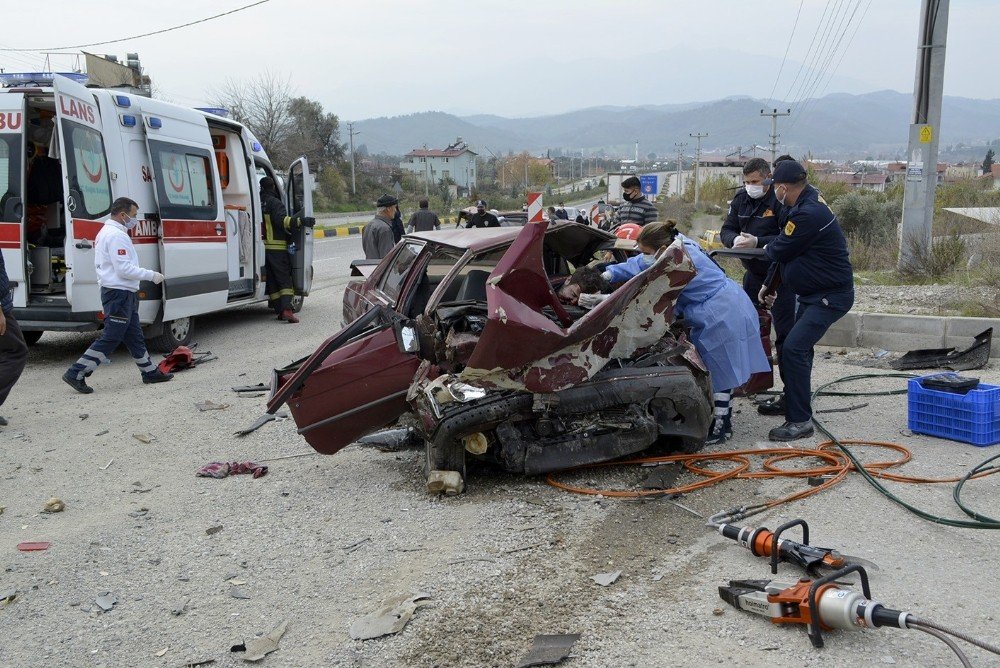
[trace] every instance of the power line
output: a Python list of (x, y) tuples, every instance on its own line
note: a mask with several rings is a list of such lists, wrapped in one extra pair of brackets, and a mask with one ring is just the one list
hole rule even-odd
[(773, 96), (781, 76), (788, 53), (793, 40), (801, 12), (805, 0), (800, 0), (800, 3), (786, 48), (773, 86), (769, 96), (769, 98), (773, 103)]
[(831, 2), (831, 0), (827, 0), (823, 13), (811, 39), (810, 43), (806, 50), (806, 57), (804, 57), (796, 74), (784, 97), (786, 103), (791, 97), (791, 93), (799, 79), (809, 55), (812, 54), (812, 48), (815, 43), (816, 38), (824, 21)]
[(803, 88), (797, 101), (806, 101), (806, 104), (817, 87), (819, 82), (825, 75), (827, 70), (860, 6), (862, 0), (855, 0), (854, 8), (848, 17), (849, 2), (844, 4), (842, 14), (837, 21), (836, 27), (828, 33), (829, 39), (826, 44), (820, 48), (819, 55), (814, 70), (807, 78)]
[(67, 46), (36, 48), (0, 48), (0, 51), (13, 52), (31, 52), (54, 51), (85, 48), (110, 44), (161, 34), (206, 22), (232, 14), (269, 2), (271, 0), (257, 0), (259, 1), (218, 14), (191, 22), (137, 35), (105, 41)]
[[(873, 0), (868, 0), (864, 10), (854, 27), (853, 33), (844, 48), (840, 49), (841, 44), (848, 31), (861, 4), (865, 0), (858, 0), (856, 5), (827, 62), (824, 66), (821, 74), (816, 83), (809, 92), (809, 96), (790, 126), (789, 131), (793, 129), (799, 120), (804, 114), (825, 92), (841, 63), (849, 50)], [(829, 66), (836, 54), (840, 51), (839, 57), (832, 70)], [(825, 77), (825, 82), (818, 94), (814, 94), (820, 83)]]
[[(844, 6), (844, 0), (837, 0), (837, 4), (828, 18), (828, 22), (819, 43), (810, 55), (806, 65), (806, 71), (795, 97), (790, 101), (793, 106), (802, 100), (809, 85), (818, 70), (827, 49), (832, 34), (838, 30), (841, 11)], [(833, 25), (837, 24), (836, 30)]]

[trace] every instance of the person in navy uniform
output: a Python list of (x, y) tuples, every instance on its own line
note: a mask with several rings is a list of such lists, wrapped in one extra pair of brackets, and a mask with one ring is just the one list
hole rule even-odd
[[(3, 259), (2, 252), (0, 252), (0, 406), (2, 406), (22, 373), (28, 357), (28, 348), (18, 323), (13, 314), (13, 303), (12, 290)], [(0, 416), (0, 427), (8, 424), (6, 419)]]
[[(777, 237), (781, 231), (780, 219), (783, 213), (771, 183), (771, 168), (767, 161), (761, 158), (751, 158), (743, 167), (743, 177), (744, 187), (738, 191), (731, 201), (726, 219), (720, 231), (721, 241), (726, 248), (762, 248)], [(780, 375), (784, 372), (781, 357), (784, 341), (794, 322), (795, 297), (789, 288), (778, 288), (771, 312), (776, 336), (775, 341), (776, 356)], [(770, 267), (770, 259), (741, 260), (745, 270), (742, 287), (755, 304)], [(784, 395), (778, 396), (758, 406), (758, 412), (767, 415), (783, 415), (785, 410)]]
[[(778, 163), (773, 174), (775, 196), (785, 209), (784, 214), (785, 223), (780, 234), (765, 246), (765, 254), (773, 263), (770, 272), (780, 271), (781, 288), (790, 290), (797, 298), (795, 321), (784, 342), (780, 364), (784, 367), (785, 401), (785, 424), (770, 430), (770, 441), (791, 441), (813, 435), (811, 400), (811, 375), (815, 345), (832, 325), (851, 309), (854, 301), (853, 272), (845, 237), (836, 217), (815, 188), (808, 184), (806, 170), (798, 161), (789, 160)], [(768, 292), (766, 281), (757, 298), (762, 302), (773, 305), (776, 297)]]

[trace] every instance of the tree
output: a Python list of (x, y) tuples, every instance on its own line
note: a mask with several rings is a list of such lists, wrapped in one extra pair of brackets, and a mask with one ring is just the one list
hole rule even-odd
[(993, 149), (989, 148), (985, 156), (984, 160), (982, 164), (982, 170), (984, 175), (987, 175), (991, 173), (994, 162), (995, 153)]
[(335, 114), (325, 113), (321, 104), (305, 97), (295, 97), (288, 102), (289, 115), (292, 121), (288, 136), (283, 144), (283, 151), (290, 160), (300, 155), (305, 155), (309, 161), (310, 165), (317, 166), (332, 164), (343, 160), (345, 155), (345, 146), (339, 142), (339, 119)]
[(287, 165), (291, 158), (282, 152), (284, 143), (292, 130), (293, 120), (289, 106), (293, 90), (289, 77), (265, 70), (256, 77), (248, 80), (227, 79), (222, 89), (211, 93), (218, 105), (228, 109), (233, 118), (247, 126), (264, 147), (272, 161), (278, 165)]

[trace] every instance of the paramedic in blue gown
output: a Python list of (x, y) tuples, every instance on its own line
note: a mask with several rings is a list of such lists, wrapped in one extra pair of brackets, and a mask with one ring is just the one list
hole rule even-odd
[[(712, 423), (706, 443), (712, 445), (723, 443), (732, 436), (731, 411), (732, 391), (747, 382), (753, 373), (770, 371), (770, 365), (761, 343), (756, 309), (740, 285), (729, 279), (721, 268), (703, 252), (698, 244), (677, 232), (673, 221), (647, 223), (642, 229), (636, 242), (641, 253), (624, 262), (607, 266), (601, 275), (613, 284), (627, 281), (652, 265), (659, 254), (677, 239), (694, 264), (696, 274), (683, 288), (675, 304), (675, 316), (682, 316), (690, 329), (691, 340), (710, 373), (715, 408)], [(593, 304), (588, 295), (578, 295), (578, 303), (582, 306)]]

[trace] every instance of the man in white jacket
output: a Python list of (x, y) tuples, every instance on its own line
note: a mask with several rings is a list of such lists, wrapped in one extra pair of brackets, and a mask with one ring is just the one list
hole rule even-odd
[(138, 203), (128, 198), (118, 198), (113, 202), (109, 216), (95, 240), (95, 261), (105, 320), (102, 335), (62, 376), (64, 381), (80, 393), (90, 393), (94, 390), (84, 381), (100, 364), (109, 362), (109, 357), (122, 343), (126, 345), (142, 375), (143, 384), (169, 381), (174, 375), (162, 373), (151, 360), (146, 347), (139, 319), (137, 293), (140, 281), (151, 281), (160, 285), (164, 279), (162, 274), (139, 266), (137, 253), (127, 232), (139, 223), (135, 217), (138, 211)]

